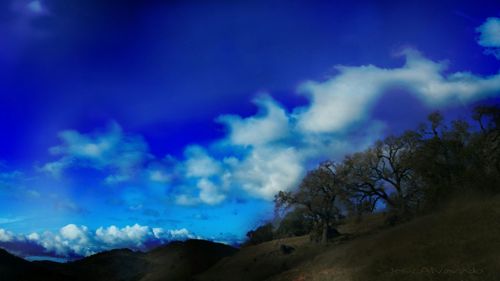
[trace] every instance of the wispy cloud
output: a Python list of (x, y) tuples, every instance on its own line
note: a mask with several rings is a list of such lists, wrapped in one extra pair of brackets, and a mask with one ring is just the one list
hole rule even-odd
[(49, 173), (56, 177), (61, 175), (65, 170), (75, 166), (88, 167), (108, 172), (110, 174), (105, 178), (106, 182), (111, 184), (130, 180), (151, 156), (146, 142), (140, 136), (124, 134), (120, 126), (113, 121), (104, 131), (97, 131), (89, 134), (85, 134), (72, 130), (63, 131), (58, 134), (62, 144), (50, 148), (50, 153), (60, 158), (55, 161), (47, 163), (42, 166), (41, 170)]

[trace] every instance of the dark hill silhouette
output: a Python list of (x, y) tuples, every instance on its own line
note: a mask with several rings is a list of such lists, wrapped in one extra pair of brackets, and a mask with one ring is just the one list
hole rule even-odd
[(174, 242), (157, 248), (147, 253), (134, 251), (127, 249), (120, 249), (99, 253), (77, 261), (66, 263), (43, 261), (30, 262), (10, 254), (4, 250), (0, 250), (0, 281), (11, 281), (53, 280), (96, 281), (123, 281), (188, 280), (193, 276), (206, 270), (222, 258), (233, 254), (238, 250), (223, 244), (200, 240), (188, 240), (184, 242)]
[(11, 254), (4, 250), (0, 248), (0, 280), (5, 281), (13, 280), (20, 281), (50, 280), (58, 281), (59, 280), (68, 280), (69, 276), (63, 274), (62, 272), (48, 268), (40, 264), (30, 262)]

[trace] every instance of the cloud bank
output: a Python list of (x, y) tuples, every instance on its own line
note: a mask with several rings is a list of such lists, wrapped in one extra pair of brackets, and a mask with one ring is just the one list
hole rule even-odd
[(184, 228), (180, 229), (166, 230), (162, 228), (154, 228), (137, 224), (120, 228), (113, 225), (106, 227), (101, 227), (94, 231), (89, 230), (86, 226), (82, 225), (68, 224), (55, 233), (49, 232), (38, 233), (34, 232), (27, 235), (18, 235), (4, 229), (0, 229), (0, 246), (16, 253), (24, 257), (35, 255), (43, 255), (57, 257), (71, 258), (88, 256), (103, 251), (118, 248), (129, 248), (135, 250), (147, 250), (170, 241), (192, 239), (201, 239), (201, 237), (197, 236)]

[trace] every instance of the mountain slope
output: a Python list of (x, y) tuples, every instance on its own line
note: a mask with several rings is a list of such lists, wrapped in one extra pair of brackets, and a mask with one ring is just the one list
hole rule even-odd
[(99, 253), (78, 261), (72, 262), (65, 265), (64, 270), (69, 274), (73, 275), (76, 280), (139, 280), (149, 270), (149, 263), (145, 258), (145, 254), (141, 252), (137, 252), (127, 249), (118, 249), (115, 250)]
[(32, 263), (20, 258), (13, 255), (2, 249), (0, 249), (0, 280), (32, 281), (39, 280), (67, 280), (68, 276), (60, 272), (47, 269), (35, 263)]
[(203, 272), (209, 268), (222, 258), (234, 254), (237, 250), (226, 245), (202, 240), (189, 240), (185, 242), (175, 242), (158, 248), (146, 254), (146, 258), (150, 263), (150, 268), (147, 274), (140, 280), (143, 281), (154, 281), (158, 280), (167, 281), (171, 280), (174, 281), (189, 280), (195, 274)]
[[(353, 239), (339, 240), (324, 246), (309, 243), (306, 237), (272, 241), (243, 249), (233, 256), (223, 259), (210, 269), (196, 277), (196, 281), (224, 281), (234, 280), (236, 275), (240, 281), (303, 281), (307, 280), (320, 281), (345, 281), (349, 280), (362, 281), (425, 281), (429, 280), (464, 281), (497, 281), (500, 273), (500, 197), (489, 199), (468, 199), (457, 203), (442, 212), (422, 217), (396, 227), (380, 229)], [(285, 254), (279, 251), (281, 243), (293, 246), (296, 250), (290, 254)]]
[(200, 240), (188, 240), (184, 242), (173, 242), (169, 244), (155, 249), (147, 253), (137, 252), (126, 249), (120, 249), (99, 253), (80, 260), (64, 264), (44, 261), (30, 262), (14, 256), (3, 250), (0, 250), (0, 281), (42, 281), (46, 280), (99, 281), (123, 281), (190, 280), (193, 275), (206, 270), (222, 258), (235, 253), (237, 249), (223, 244)]

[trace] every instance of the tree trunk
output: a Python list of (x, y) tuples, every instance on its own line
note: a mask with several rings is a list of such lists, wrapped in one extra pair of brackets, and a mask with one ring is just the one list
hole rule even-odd
[(324, 223), (322, 231), (322, 236), (321, 243), (327, 243), (328, 241), (328, 231), (329, 233), (328, 224), (326, 223)]

